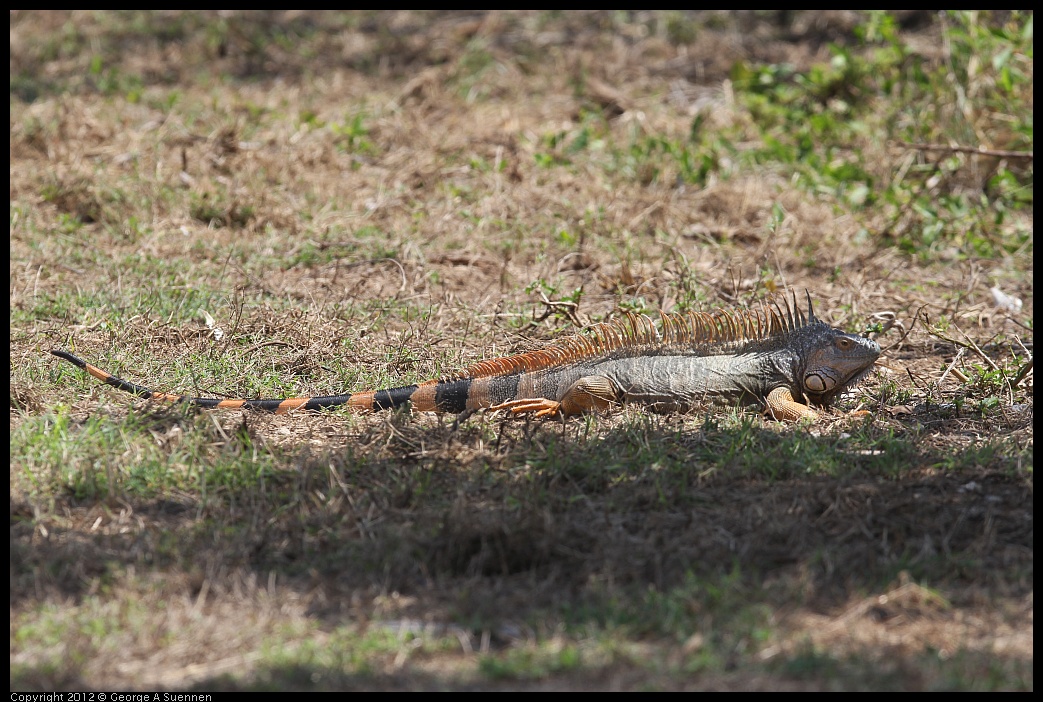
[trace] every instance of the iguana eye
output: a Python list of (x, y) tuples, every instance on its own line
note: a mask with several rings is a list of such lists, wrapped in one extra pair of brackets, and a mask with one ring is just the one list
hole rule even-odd
[(840, 350), (846, 351), (850, 349), (852, 345), (852, 340), (848, 338), (844, 337), (839, 337), (837, 340), (837, 345)]

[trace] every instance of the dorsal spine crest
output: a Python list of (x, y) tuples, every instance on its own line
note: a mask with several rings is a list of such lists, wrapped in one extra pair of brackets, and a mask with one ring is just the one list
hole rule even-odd
[(784, 341), (787, 336), (816, 322), (809, 295), (807, 316), (797, 308), (795, 296), (792, 305), (785, 297), (745, 310), (722, 309), (713, 312), (661, 313), (659, 328), (649, 316), (627, 312), (619, 319), (594, 325), (587, 332), (545, 348), (506, 357), (479, 361), (457, 375), (442, 380), (514, 375), (520, 373), (546, 371), (611, 355), (636, 355), (646, 351), (725, 352), (750, 343)]

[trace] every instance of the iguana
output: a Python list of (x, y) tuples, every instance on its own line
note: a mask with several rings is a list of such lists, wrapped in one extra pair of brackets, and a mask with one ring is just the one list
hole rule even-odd
[(882, 351), (876, 341), (840, 331), (815, 317), (809, 292), (806, 315), (786, 300), (742, 311), (662, 313), (659, 328), (650, 318), (629, 313), (617, 320), (593, 326), (589, 334), (575, 336), (544, 349), (481, 361), (455, 375), (408, 386), (330, 396), (281, 399), (211, 399), (157, 392), (116, 377), (62, 350), (50, 352), (112, 386), (148, 399), (187, 403), (205, 408), (254, 409), (280, 413), (345, 406), (366, 412), (410, 405), (414, 410), (467, 413), (486, 408), (539, 417), (601, 411), (623, 402), (644, 403), (659, 411), (685, 411), (706, 401), (761, 405), (776, 419), (793, 421), (818, 416), (808, 403), (829, 405), (837, 395), (863, 378)]

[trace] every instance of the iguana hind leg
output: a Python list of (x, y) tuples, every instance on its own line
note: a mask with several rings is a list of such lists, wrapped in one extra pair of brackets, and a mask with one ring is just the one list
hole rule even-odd
[(565, 392), (560, 401), (543, 398), (528, 398), (509, 401), (489, 408), (493, 410), (510, 410), (514, 415), (531, 412), (537, 417), (541, 417), (559, 414), (567, 416), (595, 411), (604, 411), (617, 401), (617, 392), (611, 380), (604, 376), (586, 376), (579, 379)]

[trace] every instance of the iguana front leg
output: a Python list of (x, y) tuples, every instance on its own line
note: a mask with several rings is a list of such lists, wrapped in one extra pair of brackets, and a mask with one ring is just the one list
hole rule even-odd
[(771, 391), (766, 398), (766, 412), (776, 420), (797, 421), (805, 418), (813, 420), (817, 419), (818, 414), (807, 405), (797, 402), (793, 397), (789, 389), (785, 387), (778, 387)]
[(532, 412), (536, 418), (558, 414), (566, 416), (586, 413), (592, 411), (603, 412), (618, 401), (618, 395), (615, 387), (611, 380), (604, 376), (585, 376), (578, 380), (566, 390), (560, 401), (543, 398), (528, 398), (509, 401), (489, 408), (493, 410), (509, 410), (515, 415)]

